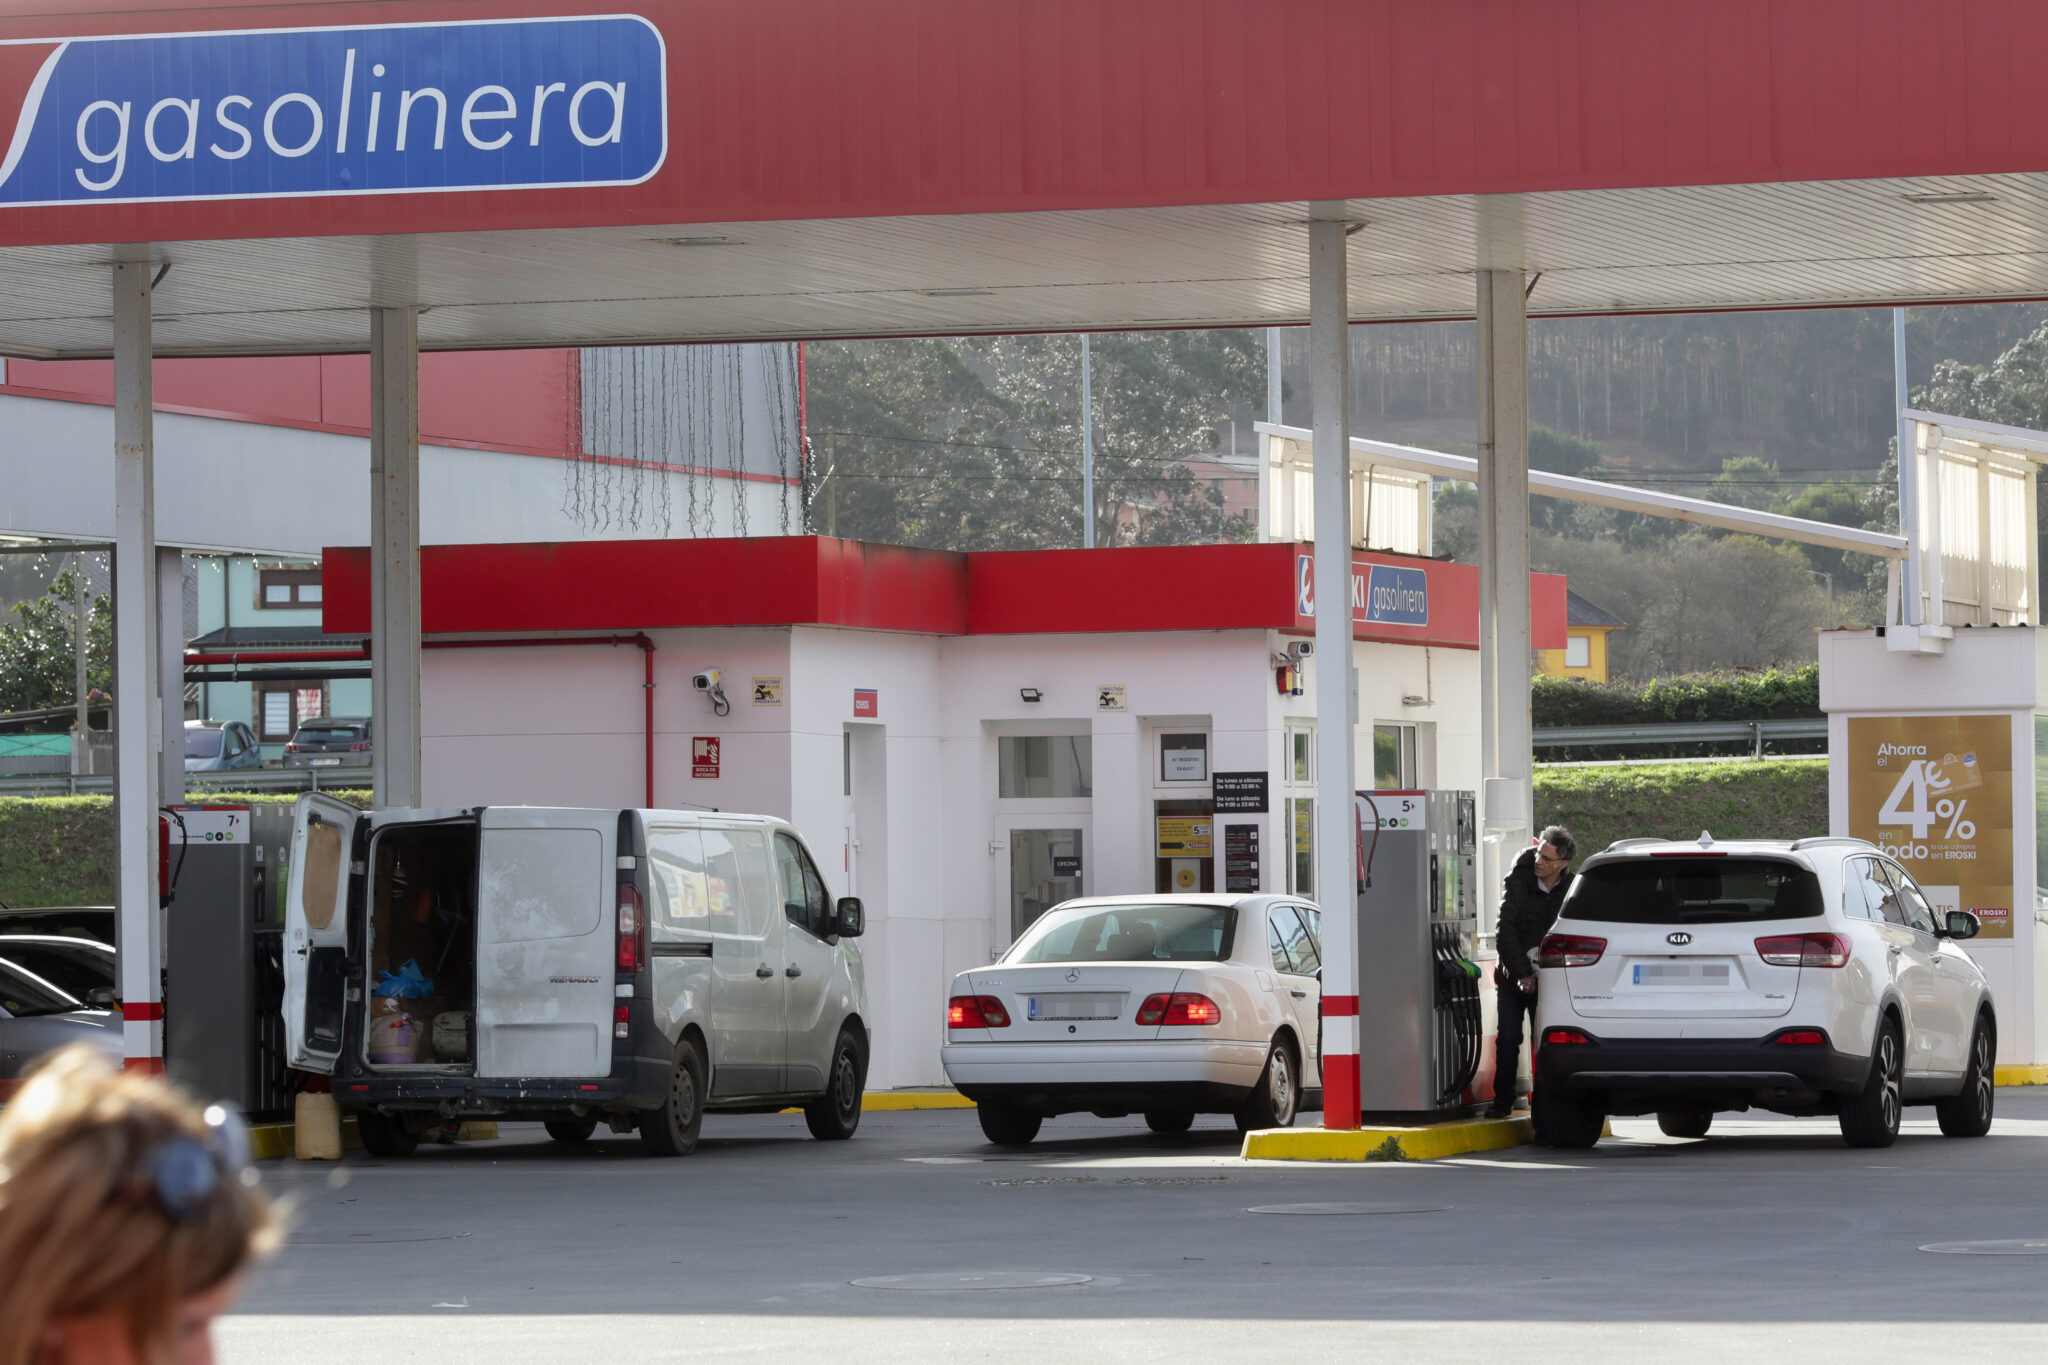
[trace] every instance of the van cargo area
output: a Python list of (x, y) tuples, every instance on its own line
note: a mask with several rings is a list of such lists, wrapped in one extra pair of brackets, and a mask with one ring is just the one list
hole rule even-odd
[(478, 829), (473, 821), (386, 827), (373, 838), (364, 994), (370, 1004), (363, 1037), (365, 1062), (374, 1070), (413, 1069), (470, 1073), (475, 1061)]

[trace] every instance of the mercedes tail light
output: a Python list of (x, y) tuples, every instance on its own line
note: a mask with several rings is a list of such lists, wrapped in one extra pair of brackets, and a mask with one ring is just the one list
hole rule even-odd
[(1606, 946), (1605, 938), (1559, 934), (1549, 934), (1541, 941), (1535, 956), (1536, 965), (1545, 968), (1591, 966), (1600, 961)]
[(637, 973), (643, 969), (647, 960), (645, 915), (637, 889), (630, 882), (617, 885), (617, 970), (622, 973)]
[(948, 1028), (1007, 1028), (1011, 1023), (1001, 1000), (993, 996), (982, 995), (978, 996), (954, 996), (948, 1001)]
[(1846, 966), (1850, 956), (1850, 946), (1842, 935), (1831, 933), (1802, 933), (1760, 937), (1755, 940), (1755, 946), (1764, 963), (1781, 966), (1839, 968)]
[(1145, 1026), (1203, 1026), (1221, 1024), (1221, 1011), (1216, 1002), (1206, 995), (1188, 992), (1176, 992), (1171, 994), (1160, 993), (1149, 996), (1142, 1002), (1135, 1016), (1135, 1023)]

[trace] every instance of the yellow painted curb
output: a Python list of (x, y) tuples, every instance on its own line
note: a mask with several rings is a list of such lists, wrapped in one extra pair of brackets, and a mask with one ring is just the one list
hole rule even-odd
[[(251, 1157), (261, 1160), (293, 1157), (295, 1150), (295, 1124), (287, 1122), (250, 1125)], [(464, 1121), (456, 1134), (459, 1141), (479, 1141), (496, 1140), (500, 1136), (496, 1121)], [(354, 1117), (345, 1117), (341, 1126), (344, 1150), (360, 1150), (362, 1145), (358, 1123)]]
[(2048, 1085), (2048, 1065), (2012, 1065), (1994, 1067), (1994, 1083), (1998, 1086), (2015, 1086)]
[(1519, 1146), (1533, 1141), (1533, 1128), (1527, 1116), (1504, 1119), (1473, 1119), (1411, 1127), (1381, 1127), (1346, 1130), (1303, 1128), (1257, 1130), (1246, 1134), (1241, 1152), (1242, 1159), (1312, 1161), (1427, 1160)]
[(863, 1111), (901, 1111), (975, 1108), (974, 1102), (955, 1090), (932, 1091), (890, 1091), (866, 1092), (863, 1097)]

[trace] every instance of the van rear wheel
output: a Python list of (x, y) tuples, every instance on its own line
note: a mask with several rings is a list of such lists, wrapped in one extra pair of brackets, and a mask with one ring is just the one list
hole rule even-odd
[(405, 1124), (404, 1119), (367, 1110), (357, 1114), (358, 1129), (364, 1149), (373, 1156), (383, 1158), (397, 1158), (411, 1155), (419, 1145), (420, 1135)]
[(850, 1030), (843, 1028), (834, 1047), (827, 1092), (804, 1107), (806, 1124), (813, 1137), (820, 1140), (843, 1140), (852, 1137), (860, 1124), (864, 1084), (864, 1061), (857, 1041)]
[(662, 1157), (678, 1157), (690, 1154), (697, 1145), (702, 1122), (705, 1090), (703, 1060), (694, 1046), (686, 1041), (680, 1048), (673, 1064), (666, 1102), (659, 1108), (641, 1115), (638, 1127), (644, 1149), (651, 1155)]
[(595, 1131), (597, 1119), (593, 1116), (546, 1120), (543, 1125), (549, 1137), (555, 1141), (570, 1144), (578, 1144), (588, 1141)]

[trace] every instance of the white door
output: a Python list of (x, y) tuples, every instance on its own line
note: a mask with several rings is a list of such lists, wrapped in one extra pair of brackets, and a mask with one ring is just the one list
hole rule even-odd
[(706, 825), (699, 830), (709, 895), (708, 921), (713, 942), (711, 991), (713, 1072), (712, 1095), (720, 1097), (781, 1094), (784, 1053), (784, 1005), (787, 981), (781, 916), (767, 833), (764, 828)]
[(774, 837), (781, 907), (785, 990), (784, 1011), (785, 1057), (784, 1089), (791, 1093), (810, 1093), (824, 1089), (841, 1021), (833, 1005), (838, 951), (827, 939), (834, 907), (819, 871), (794, 835), (779, 830)]
[(618, 814), (612, 811), (491, 806), (483, 811), (478, 864), (477, 1075), (487, 1077), (584, 1077), (609, 1075), (616, 962), (615, 848)]
[(288, 1065), (301, 1070), (331, 1073), (341, 1050), (347, 990), (347, 907), (357, 831), (363, 817), (356, 809), (330, 797), (309, 793), (296, 801), (288, 872), (283, 963), (285, 986), (283, 1009)]
[(1313, 910), (1304, 915), (1297, 906), (1275, 904), (1270, 911), (1268, 942), (1278, 994), (1293, 1017), (1306, 1054), (1301, 1082), (1307, 1088), (1320, 1087), (1321, 1021), (1320, 1017), (1321, 965), (1319, 941), (1313, 930), (1319, 927)]
[(1901, 950), (1897, 959), (1908, 966), (1911, 978), (1900, 983), (1913, 1015), (1911, 1034), (1907, 1042), (1906, 1063), (1907, 1070), (1957, 1074), (1965, 1069), (1970, 1018), (1967, 1010), (1969, 986), (1965, 973), (1944, 965), (1935, 928), (1937, 913), (1916, 883), (1896, 865), (1887, 863), (1885, 868), (1898, 890), (1906, 922), (1903, 930), (1893, 930)]

